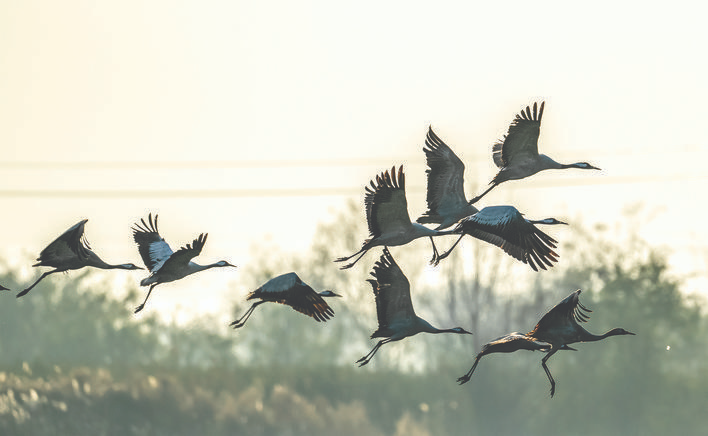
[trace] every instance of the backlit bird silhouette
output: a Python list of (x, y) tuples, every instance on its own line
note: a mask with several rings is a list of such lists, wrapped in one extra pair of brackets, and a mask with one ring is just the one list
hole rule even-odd
[(133, 236), (144, 263), (150, 272), (150, 276), (140, 282), (141, 286), (150, 286), (145, 300), (136, 308), (135, 313), (142, 310), (150, 295), (153, 288), (159, 284), (178, 280), (194, 273), (215, 267), (235, 267), (226, 261), (221, 261), (206, 265), (198, 265), (190, 260), (200, 254), (208, 235), (203, 233), (191, 243), (174, 252), (158, 232), (157, 217), (153, 220), (149, 213), (148, 223), (143, 219), (133, 227)]
[[(595, 335), (590, 333), (578, 324), (578, 322), (587, 322), (590, 310), (579, 303), (579, 295), (582, 290), (577, 290), (564, 299), (545, 314), (532, 331), (524, 335), (517, 333), (511, 334), (517, 336), (525, 336), (525, 339), (518, 338), (516, 344), (526, 344), (515, 349), (529, 349), (530, 344), (536, 343), (550, 345), (548, 353), (542, 360), (542, 365), (551, 385), (550, 393), (552, 398), (555, 392), (555, 382), (546, 364), (547, 360), (559, 350), (574, 350), (568, 345), (573, 343), (598, 341), (614, 335), (635, 335), (622, 328), (615, 328), (601, 335)], [(480, 358), (485, 354), (489, 354), (493, 352), (510, 352), (516, 350), (512, 349), (506, 350), (503, 345), (495, 351), (491, 351), (492, 345), (489, 352), (484, 350), (477, 357), (473, 366), (467, 374), (457, 379), (460, 384), (466, 383), (470, 378)], [(536, 349), (546, 350), (546, 347)]]
[(450, 254), (455, 247), (465, 235), (469, 235), (502, 248), (509, 255), (529, 265), (535, 272), (540, 268), (545, 270), (558, 260), (558, 255), (554, 250), (557, 246), (557, 241), (538, 229), (534, 224), (567, 224), (554, 218), (548, 218), (541, 220), (527, 220), (514, 206), (490, 206), (484, 208), (475, 214), (461, 220), (453, 230), (440, 232), (440, 234), (459, 234), (460, 236), (450, 249), (434, 258), (431, 263), (435, 265)]
[(365, 200), (366, 214), (370, 237), (363, 244), (362, 248), (350, 256), (338, 258), (334, 262), (343, 262), (359, 255), (354, 261), (341, 267), (342, 270), (352, 267), (371, 248), (377, 246), (397, 246), (406, 244), (420, 237), (430, 237), (433, 248), (433, 259), (438, 254), (432, 237), (440, 234), (439, 232), (428, 228), (417, 223), (412, 223), (408, 213), (405, 192), (405, 179), (402, 165), (399, 170), (396, 178), (395, 166), (389, 171), (384, 172), (377, 176), (375, 185), (371, 180), (371, 187), (367, 186)]
[(541, 102), (540, 110), (535, 102), (532, 111), (528, 106), (518, 114), (511, 124), (503, 140), (493, 145), (493, 162), (501, 169), (490, 183), (491, 187), (470, 201), (474, 204), (495, 187), (505, 181), (525, 178), (544, 170), (574, 168), (599, 170), (600, 169), (585, 162), (581, 162), (570, 164), (562, 164), (543, 154), (538, 154), (538, 139), (540, 132), (540, 125), (545, 102)]
[(424, 151), (426, 155), (427, 168), (427, 200), (428, 210), (416, 221), (421, 224), (439, 224), (436, 230), (440, 230), (449, 227), (464, 218), (478, 212), (477, 208), (467, 201), (464, 191), (464, 164), (459, 158), (433, 131), (430, 126), (426, 139)]
[(410, 295), (410, 285), (408, 280), (394, 260), (387, 248), (384, 248), (382, 256), (375, 264), (371, 275), (375, 278), (367, 280), (372, 286), (376, 301), (378, 324), (378, 329), (372, 334), (371, 338), (381, 337), (386, 338), (379, 341), (368, 354), (358, 360), (359, 366), (366, 365), (382, 345), (424, 332), (431, 333), (449, 333), (472, 334), (460, 327), (442, 330), (434, 327), (429, 323), (415, 314)]
[(112, 265), (105, 262), (96, 255), (91, 249), (84, 235), (84, 228), (88, 219), (84, 219), (67, 230), (45, 248), (41, 252), (34, 267), (43, 266), (52, 267), (56, 269), (44, 273), (31, 285), (16, 295), (18, 298), (26, 294), (42, 280), (47, 276), (54, 273), (80, 269), (84, 267), (91, 267), (103, 269), (121, 269), (130, 270), (143, 269), (131, 263)]
[(236, 329), (242, 327), (258, 305), (267, 302), (274, 302), (287, 305), (297, 311), (313, 318), (317, 321), (326, 321), (335, 315), (333, 309), (326, 303), (322, 297), (342, 297), (329, 289), (318, 293), (300, 279), (294, 271), (273, 278), (248, 295), (247, 300), (260, 299), (252, 304), (243, 316), (229, 325)]

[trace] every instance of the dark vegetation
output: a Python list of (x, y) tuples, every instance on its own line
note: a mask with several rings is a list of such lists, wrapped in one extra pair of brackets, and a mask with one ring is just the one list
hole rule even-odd
[[(130, 309), (140, 297), (133, 289), (125, 302), (114, 297), (107, 284), (97, 285), (90, 274), (74, 274), (71, 280), (45, 280), (32, 294), (17, 300), (7, 292), (0, 307), (0, 434), (5, 435), (376, 435), (551, 434), (576, 435), (703, 435), (708, 424), (705, 411), (708, 388), (708, 325), (704, 302), (680, 293), (681, 280), (669, 275), (665, 257), (635, 237), (615, 242), (601, 231), (573, 231), (573, 245), (564, 244), (560, 264), (550, 272), (504, 274), (515, 265), (470, 239), (434, 273), (441, 281), (428, 285), (423, 269), (411, 268), (427, 260), (427, 244), (392, 251), (413, 284), (413, 301), (421, 315), (439, 327), (463, 326), (476, 334), (468, 339), (423, 335), (386, 345), (368, 368), (358, 368), (352, 363), (374, 344), (367, 337), (376, 327), (371, 290), (363, 281), (379, 252), (365, 256), (358, 268), (340, 273), (330, 259), (356, 248), (365, 230), (353, 222), (347, 234), (334, 237), (335, 227), (323, 226), (309, 257), (272, 259), (273, 250), (254, 251), (254, 269), (242, 273), (244, 290), (274, 275), (294, 268), (317, 289), (333, 288), (346, 296), (335, 307), (336, 317), (328, 323), (317, 323), (281, 305), (263, 305), (241, 332), (205, 322), (188, 326), (166, 325), (154, 315), (136, 319)], [(548, 363), (558, 383), (555, 399), (549, 398), (547, 380), (540, 365), (541, 353), (523, 352), (486, 356), (468, 384), (459, 387), (454, 380), (467, 371), (482, 343), (513, 330), (527, 332), (547, 309), (579, 287), (583, 304), (593, 310), (587, 328), (597, 334), (619, 326), (638, 334), (589, 344), (577, 344), (578, 352), (558, 352)], [(0, 282), (14, 290), (22, 287), (11, 274), (3, 275)], [(232, 310), (235, 316), (246, 307), (245, 302)]]

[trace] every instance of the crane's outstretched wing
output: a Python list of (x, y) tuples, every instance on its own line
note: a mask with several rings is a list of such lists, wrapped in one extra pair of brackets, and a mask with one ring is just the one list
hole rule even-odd
[(379, 328), (371, 337), (386, 337), (394, 334), (388, 326), (416, 317), (410, 295), (410, 285), (408, 280), (394, 260), (388, 249), (384, 248), (382, 256), (375, 264), (371, 275), (375, 278), (367, 280), (372, 286), (376, 303)]
[(464, 188), (464, 164), (448, 145), (437, 136), (430, 126), (426, 139), (424, 150), (428, 167), (426, 171), (427, 177), (427, 200), (428, 210), (416, 221), (421, 224), (432, 223), (442, 223), (446, 217), (455, 216), (461, 218), (477, 212), (477, 209), (470, 205), (465, 197)]
[(547, 331), (560, 329), (564, 326), (572, 327), (579, 322), (587, 322), (589, 318), (589, 314), (591, 310), (583, 306), (579, 301), (579, 295), (582, 290), (576, 290), (546, 313), (540, 320), (531, 333), (540, 337), (545, 337)]
[(41, 251), (40, 255), (37, 259), (38, 263), (35, 267), (41, 264), (50, 264), (59, 262), (77, 257), (82, 260), (88, 259), (91, 251), (90, 246), (84, 235), (85, 224), (89, 219), (84, 219), (71, 227)]
[(134, 240), (138, 246), (138, 249), (142, 259), (147, 268), (153, 273), (160, 269), (168, 259), (172, 256), (173, 252), (171, 248), (159, 234), (157, 224), (158, 215), (153, 219), (150, 212), (148, 222), (143, 219), (132, 228)]
[(538, 155), (538, 139), (540, 132), (540, 125), (545, 102), (541, 102), (539, 110), (537, 103), (533, 103), (533, 113), (528, 106), (517, 115), (511, 124), (503, 140), (494, 144), (493, 149), (493, 159), (495, 164), (500, 168), (506, 167), (517, 158), (523, 159), (529, 155)]
[(557, 262), (559, 256), (552, 250), (556, 248), (557, 241), (540, 230), (533, 224), (524, 219), (521, 213), (512, 206), (492, 206), (483, 208), (480, 212), (461, 220), (454, 232), (464, 233), (497, 246), (516, 259), (528, 264), (536, 272), (539, 267), (544, 270), (553, 266), (553, 262)]
[(410, 219), (407, 208), (407, 201), (405, 195), (405, 179), (402, 165), (399, 169), (397, 178), (394, 165), (390, 171), (386, 171), (376, 176), (376, 184), (371, 180), (371, 187), (367, 186), (365, 199), (366, 213), (370, 236), (375, 237), (385, 233), (410, 226)]
[(173, 268), (176, 270), (181, 270), (183, 266), (186, 266), (192, 259), (200, 254), (205, 244), (208, 234), (202, 233), (190, 244), (187, 244), (176, 251), (165, 261), (162, 267), (168, 270)]
[(335, 315), (333, 309), (326, 303), (322, 297), (300, 279), (295, 272), (290, 272), (273, 278), (257, 289), (248, 295), (247, 300), (259, 298), (267, 301), (271, 301), (291, 306), (295, 310), (306, 315), (311, 317), (317, 321), (326, 321)]

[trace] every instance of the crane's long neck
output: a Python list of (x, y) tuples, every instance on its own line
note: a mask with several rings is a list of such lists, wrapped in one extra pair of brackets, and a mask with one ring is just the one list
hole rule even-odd
[(87, 260), (87, 264), (92, 267), (103, 269), (126, 269), (124, 265), (117, 265), (109, 264), (104, 261), (93, 252), (91, 251)]
[(215, 263), (204, 265), (197, 264), (193, 262), (189, 263), (190, 274), (196, 273), (202, 271), (216, 267), (223, 266), (217, 262), (218, 263)]
[(599, 341), (611, 336), (619, 335), (623, 334), (617, 329), (613, 329), (601, 335), (592, 334), (586, 331), (583, 335), (582, 341), (585, 342)]
[(434, 327), (429, 323), (421, 318), (419, 318), (421, 322), (421, 332), (432, 333), (432, 334), (447, 333), (460, 333), (459, 329), (439, 329), (435, 327)]

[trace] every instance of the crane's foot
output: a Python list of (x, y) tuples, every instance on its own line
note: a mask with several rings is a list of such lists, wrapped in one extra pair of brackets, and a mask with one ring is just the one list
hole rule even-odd
[(436, 260), (438, 256), (437, 257), (437, 253), (434, 253), (429, 262), (429, 264), (434, 265), (432, 266), (437, 266), (438, 262)]
[(144, 306), (144, 304), (141, 304), (135, 309), (134, 314), (136, 314), (142, 310), (143, 310)]
[(355, 263), (349, 263), (351, 264), (347, 264), (340, 267), (340, 270), (343, 270), (348, 269), (354, 266)]
[(457, 380), (457, 382), (461, 385), (467, 383), (470, 379), (471, 377), (467, 375), (460, 377)]
[(555, 386), (552, 386), (551, 390), (550, 391), (550, 397), (553, 398), (555, 391)]
[(370, 359), (367, 359), (365, 355), (354, 363), (359, 363), (359, 365), (357, 366), (361, 367), (369, 363)]
[(234, 328), (232, 329), (236, 329), (239, 328), (245, 325), (245, 323), (237, 322), (239, 321), (234, 321), (229, 326)]

